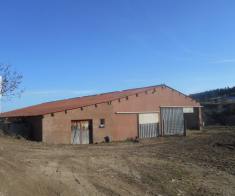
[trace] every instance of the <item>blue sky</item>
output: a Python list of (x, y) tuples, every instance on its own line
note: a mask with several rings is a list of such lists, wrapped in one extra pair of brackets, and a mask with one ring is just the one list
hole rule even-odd
[(165, 83), (187, 94), (222, 87), (235, 86), (235, 0), (114, 0), (27, 0), (9, 0), (0, 2), (0, 63), (11, 64), (16, 70), (24, 75), (22, 87), (26, 90), (23, 95), (3, 102), (3, 110), (5, 111), (42, 102), (103, 92)]

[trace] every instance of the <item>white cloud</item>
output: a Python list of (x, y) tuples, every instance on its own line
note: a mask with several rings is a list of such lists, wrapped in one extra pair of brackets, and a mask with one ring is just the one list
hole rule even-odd
[(230, 63), (235, 63), (235, 59), (222, 59), (220, 60), (212, 61), (211, 64), (217, 64)]

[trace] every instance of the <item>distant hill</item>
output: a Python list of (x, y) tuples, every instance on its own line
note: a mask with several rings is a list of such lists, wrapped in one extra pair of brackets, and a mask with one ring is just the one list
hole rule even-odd
[(230, 88), (228, 87), (226, 88), (225, 88), (213, 90), (208, 91), (200, 93), (189, 95), (193, 98), (199, 101), (200, 102), (205, 102), (216, 101), (217, 98), (218, 102), (220, 100), (224, 101), (228, 100), (232, 101), (233, 99), (235, 102), (235, 87)]
[(205, 123), (205, 125), (235, 125), (235, 87), (230, 88), (228, 87), (226, 88), (213, 90), (195, 94), (189, 95), (193, 98), (200, 102), (203, 107), (204, 105), (203, 112), (203, 116)]

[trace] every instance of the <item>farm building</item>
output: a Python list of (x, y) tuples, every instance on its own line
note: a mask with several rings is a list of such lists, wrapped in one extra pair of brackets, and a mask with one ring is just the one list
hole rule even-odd
[(45, 103), (4, 113), (1, 114), (2, 123), (8, 124), (7, 129), (16, 129), (22, 126), (30, 132), (30, 139), (47, 143), (66, 144), (85, 144), (102, 142), (106, 140), (117, 141), (125, 140), (129, 138), (147, 138), (172, 135), (186, 135), (186, 129), (200, 129), (202, 123), (201, 114), (201, 105), (189, 97), (165, 85), (160, 85), (156, 86), (146, 87), (95, 95), (57, 101)]

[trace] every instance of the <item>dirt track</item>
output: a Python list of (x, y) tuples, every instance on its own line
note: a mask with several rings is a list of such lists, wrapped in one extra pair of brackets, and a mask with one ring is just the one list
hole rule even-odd
[(226, 196), (235, 195), (235, 129), (214, 129), (201, 132), (190, 132), (188, 137), (183, 137), (159, 138), (153, 140), (143, 141), (139, 143), (123, 143), (105, 144), (81, 146), (59, 145), (48, 145), (18, 140), (6, 137), (0, 137), (0, 196), (40, 196), (45, 195), (52, 196), (69, 195), (67, 196), (80, 195), (171, 195), (224, 195)]

